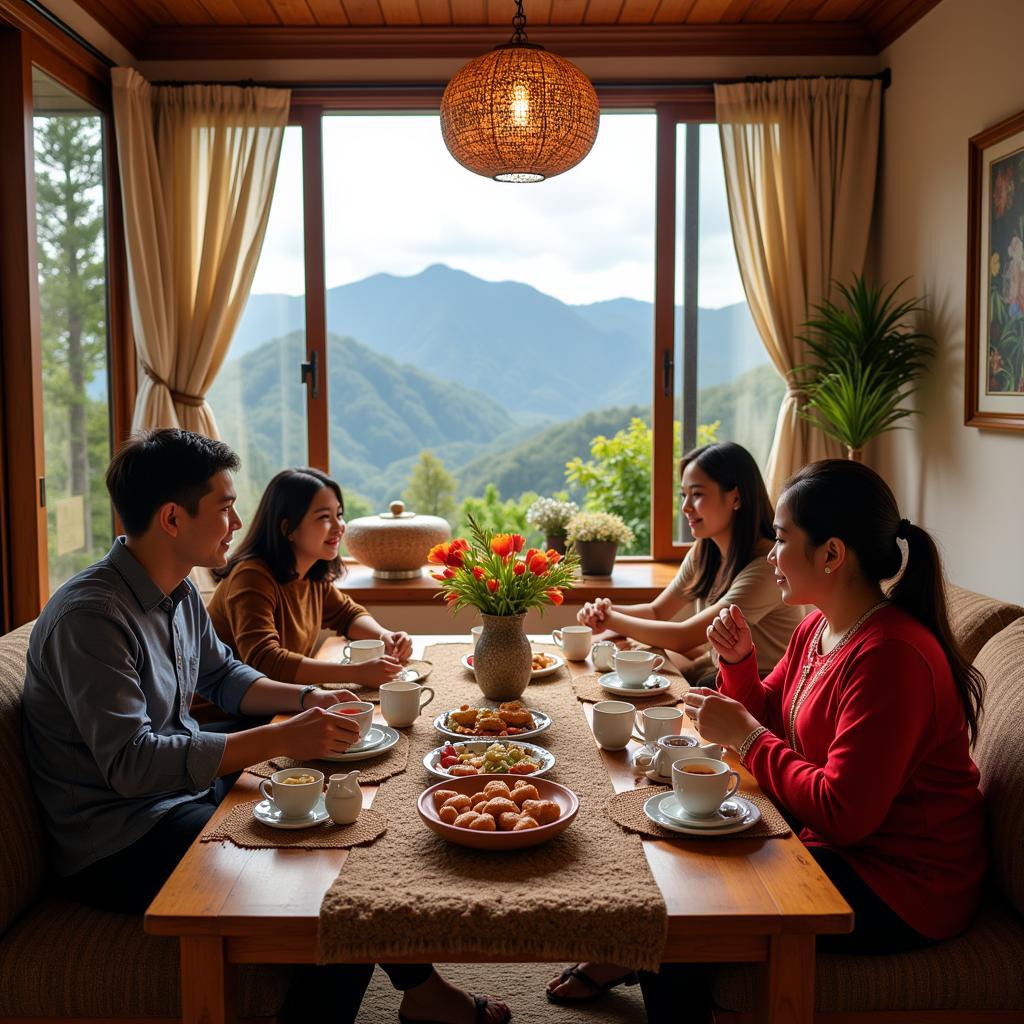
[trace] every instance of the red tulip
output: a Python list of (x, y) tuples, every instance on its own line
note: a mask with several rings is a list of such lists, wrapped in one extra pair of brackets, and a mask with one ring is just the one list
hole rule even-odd
[(564, 596), (562, 590), (555, 588), (550, 588), (545, 593), (552, 604), (557, 606), (562, 604), (564, 600)]
[(500, 582), (496, 579), (492, 578), (487, 580), (487, 584), (488, 590), (493, 594), (497, 592), (500, 587)]
[(442, 581), (447, 578), (443, 573), (430, 572), (431, 577), (438, 581)]
[(472, 570), (472, 574), (478, 581), (484, 579), (486, 575), (485, 570), (479, 566), (475, 566)]
[(542, 575), (548, 571), (549, 565), (546, 555), (538, 553), (529, 561), (529, 569), (535, 575)]
[(445, 596), (445, 601), (450, 605), (454, 603), (458, 600), (459, 596), (456, 592), (448, 592)]
[(559, 552), (554, 549), (549, 549), (546, 554), (549, 562), (552, 566), (557, 564), (561, 560), (562, 556)]
[(456, 574), (455, 570), (447, 566), (442, 576), (446, 579), (450, 579), (455, 578)]
[(445, 565), (450, 567), (459, 568), (464, 565), (464, 557), (463, 552), (468, 549), (468, 543), (460, 538), (450, 542), (436, 545), (429, 550), (427, 558), (428, 563)]
[(517, 561), (513, 566), (512, 572), (517, 576), (522, 575), (526, 570), (527, 567), (525, 562)]
[(492, 539), (490, 547), (493, 553), (506, 560), (512, 554), (514, 547), (512, 535), (508, 534), (496, 534)]

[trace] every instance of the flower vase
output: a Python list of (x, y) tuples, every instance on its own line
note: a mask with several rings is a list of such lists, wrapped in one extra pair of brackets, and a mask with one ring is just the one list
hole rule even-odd
[(577, 541), (575, 547), (580, 559), (580, 570), (583, 576), (595, 576), (606, 577), (612, 574), (618, 546), (617, 542), (611, 541)]
[(545, 542), (547, 549), (552, 549), (564, 556), (566, 552), (566, 536), (563, 532), (558, 534), (547, 534)]
[(519, 698), (527, 688), (531, 678), (532, 654), (530, 643), (524, 631), (524, 614), (502, 616), (481, 614), (483, 628), (474, 652), (473, 661), (476, 680), (484, 696), (490, 700), (507, 701)]
[(848, 460), (860, 463), (863, 462), (863, 449), (858, 447), (858, 448), (847, 446), (847, 456)]

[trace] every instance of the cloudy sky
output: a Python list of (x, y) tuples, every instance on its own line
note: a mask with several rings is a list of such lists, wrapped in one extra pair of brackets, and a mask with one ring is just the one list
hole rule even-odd
[[(432, 263), (443, 263), (487, 280), (523, 281), (568, 303), (586, 303), (624, 296), (653, 302), (655, 119), (652, 114), (605, 114), (592, 153), (572, 171), (536, 185), (497, 183), (463, 170), (445, 150), (436, 115), (328, 117), (324, 122), (326, 275), (328, 288), (384, 271), (401, 276), (416, 274)], [(701, 252), (699, 305), (719, 307), (744, 300), (729, 229), (716, 127), (709, 124), (701, 128)], [(252, 291), (299, 294), (303, 292), (300, 141), (297, 127), (287, 129), (270, 225)]]

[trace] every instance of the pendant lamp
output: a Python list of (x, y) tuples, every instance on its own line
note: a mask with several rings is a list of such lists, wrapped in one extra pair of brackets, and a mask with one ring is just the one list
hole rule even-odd
[(444, 142), (455, 160), (474, 173), (505, 182), (537, 182), (571, 169), (589, 153), (596, 138), (599, 122), (599, 103), (592, 83), (575, 65), (527, 41), (523, 0), (516, 0), (516, 13), (512, 20), (514, 31), (511, 40), (463, 66), (449, 82), (441, 99), (440, 118)]

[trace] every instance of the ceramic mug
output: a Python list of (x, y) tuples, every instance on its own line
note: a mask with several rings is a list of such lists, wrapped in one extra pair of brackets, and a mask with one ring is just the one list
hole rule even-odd
[(740, 784), (740, 776), (722, 760), (705, 757), (690, 757), (675, 762), (672, 766), (672, 785), (677, 799), (687, 813), (694, 817), (709, 817), (715, 813), (724, 801), (736, 792)]
[(592, 714), (592, 731), (599, 745), (606, 750), (621, 750), (627, 747), (631, 740), (636, 709), (634, 705), (623, 701), (602, 701), (593, 705)]
[(470, 633), (471, 633), (474, 652), (478, 643), (483, 630), (483, 625), (478, 625), (471, 628)]
[(571, 625), (562, 628), (553, 630), (551, 636), (556, 645), (562, 648), (568, 660), (579, 661), (585, 660), (589, 655), (591, 647), (592, 631), (591, 627), (579, 625)]
[(342, 654), (342, 663), (361, 664), (383, 657), (385, 653), (385, 645), (383, 640), (377, 639), (354, 640), (344, 646)]
[(434, 698), (433, 688), (422, 686), (416, 682), (402, 681), (391, 681), (381, 685), (379, 689), (381, 712), (388, 725), (399, 728), (412, 726), (420, 713)]
[(650, 651), (639, 651), (635, 650), (621, 651), (617, 650), (613, 659), (616, 673), (624, 686), (642, 686), (649, 676), (660, 669), (664, 664), (665, 659), (660, 655), (656, 655)]
[[(261, 781), (259, 788), (263, 797), (287, 818), (303, 818), (314, 809), (322, 794), (324, 777), (323, 773), (314, 769), (300, 767), (274, 772), (270, 778)], [(312, 777), (312, 781), (289, 783), (287, 779), (297, 779), (302, 777)], [(269, 793), (267, 786), (272, 787)]]
[(640, 727), (642, 735), (634, 734), (634, 738), (649, 744), (654, 744), (664, 736), (679, 734), (685, 717), (682, 710), (676, 707), (655, 707), (642, 710), (640, 717)]
[(598, 641), (591, 646), (591, 657), (594, 665), (598, 670), (603, 672), (612, 670), (614, 666), (614, 656), (617, 650), (616, 645), (610, 641)]
[(371, 726), (375, 707), (373, 703), (362, 701), (351, 701), (332, 705), (326, 709), (329, 713), (346, 716), (356, 723), (359, 729), (358, 740), (355, 742), (361, 742), (365, 737)]

